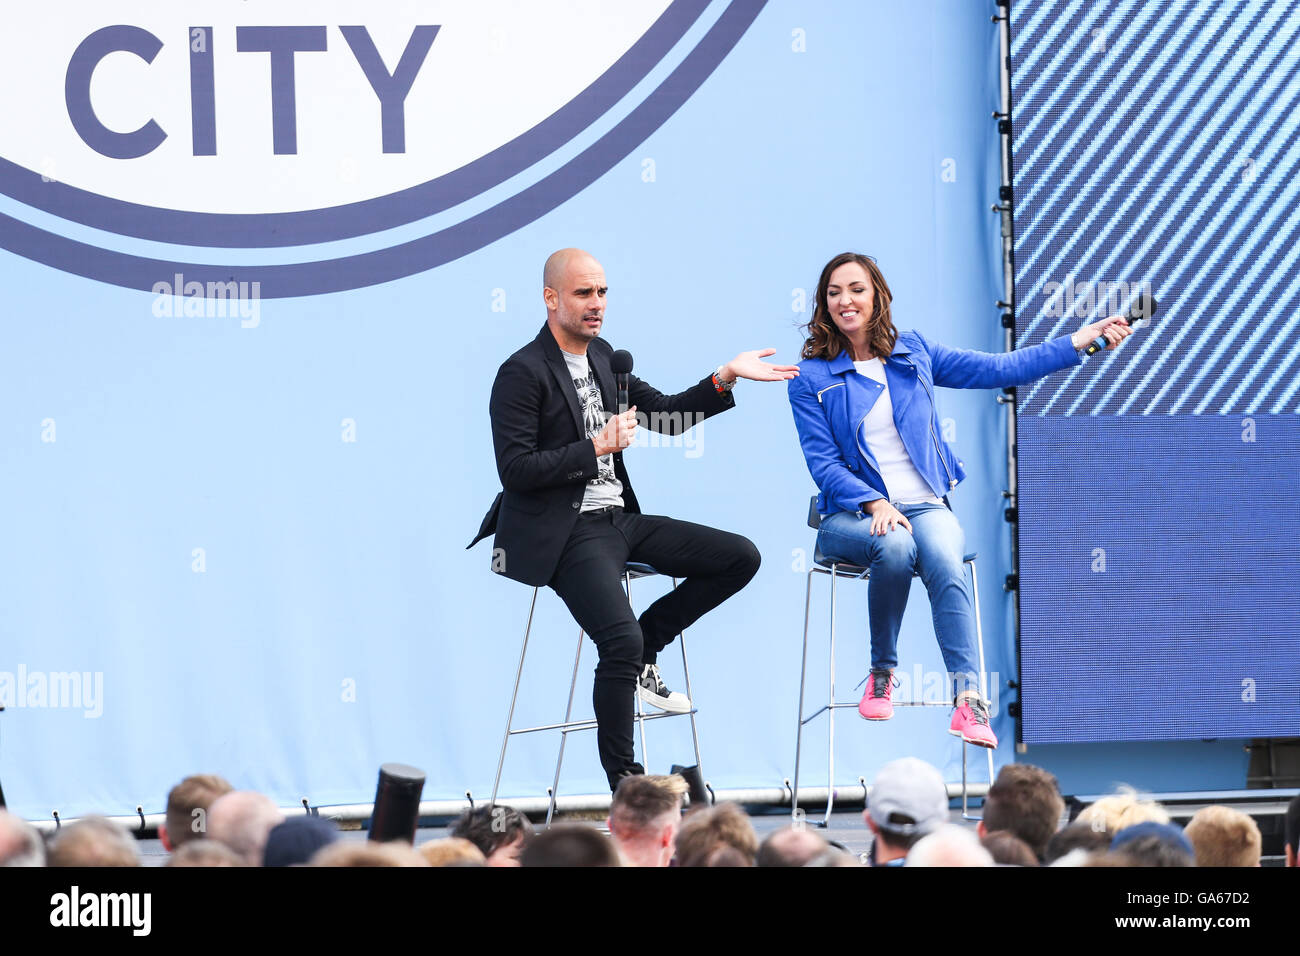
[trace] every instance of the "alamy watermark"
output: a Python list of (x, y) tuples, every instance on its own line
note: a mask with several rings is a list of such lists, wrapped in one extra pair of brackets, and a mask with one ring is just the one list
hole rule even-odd
[(1151, 294), (1151, 285), (1148, 279), (1130, 283), (1124, 280), (1084, 280), (1078, 283), (1072, 274), (1063, 282), (1050, 281), (1044, 284), (1043, 293), (1046, 299), (1042, 309), (1042, 315), (1054, 318), (1072, 316), (1083, 319), (1100, 313), (1101, 317), (1126, 314), (1131, 302), (1140, 301), (1139, 296)]
[[(918, 661), (909, 672), (899, 668), (894, 670), (893, 677), (897, 684), (893, 699), (894, 703), (951, 703), (958, 693), (978, 693), (984, 698), (984, 693), (978, 673), (954, 672), (924, 670)], [(987, 689), (987, 700), (990, 717), (997, 717), (1000, 712), (999, 702), (1001, 681), (999, 672), (987, 672), (983, 683)]]
[(194, 280), (186, 281), (182, 273), (177, 273), (172, 279), (155, 282), (151, 290), (155, 296), (152, 308), (154, 317), (215, 318), (239, 317), (241, 328), (256, 328), (260, 323), (260, 281), (209, 281), (205, 283)]
[(84, 718), (91, 719), (101, 717), (103, 710), (103, 672), (50, 672), (35, 670), (29, 671), (25, 664), (19, 664), (16, 672), (0, 671), (0, 708), (82, 709)]
[[(702, 413), (686, 412), (644, 412), (638, 409), (635, 413), (637, 429), (629, 447), (648, 448), (685, 448), (685, 458), (699, 458), (703, 453), (702, 432), (695, 431), (694, 426), (704, 421), (707, 416)], [(612, 413), (606, 413), (607, 417), (612, 417)]]

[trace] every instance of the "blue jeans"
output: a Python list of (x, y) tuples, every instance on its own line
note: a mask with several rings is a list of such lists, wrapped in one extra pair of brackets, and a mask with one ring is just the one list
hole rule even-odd
[(882, 535), (870, 535), (871, 517), (843, 511), (823, 518), (817, 540), (818, 550), (827, 558), (869, 567), (868, 601), (872, 668), (897, 668), (897, 640), (914, 573), (919, 575), (929, 594), (934, 628), (947, 671), (957, 682), (956, 691), (979, 690), (975, 619), (963, 562), (965, 543), (964, 534), (952, 511), (942, 504), (914, 504), (897, 506), (913, 527), (911, 532), (900, 525)]

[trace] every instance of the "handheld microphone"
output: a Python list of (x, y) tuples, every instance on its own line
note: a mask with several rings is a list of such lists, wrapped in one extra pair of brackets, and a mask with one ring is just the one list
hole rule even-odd
[[(1131, 327), (1138, 322), (1149, 320), (1155, 315), (1157, 304), (1148, 290), (1144, 289), (1131, 305), (1125, 317)], [(1103, 336), (1098, 337), (1084, 349), (1085, 356), (1092, 356), (1108, 347), (1108, 340)]]
[(616, 379), (617, 395), (617, 407), (620, 414), (627, 411), (629, 407), (629, 376), (633, 368), (633, 358), (627, 350), (616, 350), (611, 357), (611, 367)]

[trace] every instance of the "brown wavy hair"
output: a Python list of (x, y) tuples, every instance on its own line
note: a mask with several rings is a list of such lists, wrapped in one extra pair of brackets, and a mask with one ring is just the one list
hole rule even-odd
[(827, 291), (832, 273), (845, 263), (856, 262), (867, 272), (873, 288), (873, 305), (870, 327), (869, 345), (874, 356), (883, 357), (892, 353), (899, 332), (892, 323), (891, 310), (892, 294), (881, 272), (873, 259), (860, 253), (846, 252), (834, 257), (823, 269), (818, 283), (813, 316), (803, 328), (807, 334), (800, 356), (805, 359), (815, 358), (832, 359), (844, 351), (852, 355), (849, 341), (833, 322), (827, 300)]

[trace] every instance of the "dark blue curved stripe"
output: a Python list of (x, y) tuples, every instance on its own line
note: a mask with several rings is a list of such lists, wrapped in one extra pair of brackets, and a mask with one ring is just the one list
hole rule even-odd
[(710, 0), (674, 0), (649, 29), (609, 69), (554, 114), (492, 152), (438, 178), (389, 195), (334, 207), (298, 212), (250, 214), (203, 213), (148, 206), (107, 197), (66, 184), (45, 182), (39, 174), (0, 157), (0, 191), (23, 203), (59, 217), (124, 236), (202, 247), (225, 248), (266, 248), (305, 245), (369, 235), (431, 216), (495, 187), (548, 156), (581, 133), (639, 83), (667, 55), (708, 7)]
[(462, 257), (545, 215), (603, 175), (663, 124), (714, 71), (765, 6), (766, 0), (733, 0), (699, 44), (650, 96), (620, 123), (567, 164), (519, 194), (478, 215), (430, 235), (389, 248), (321, 262), (262, 266), (185, 263), (136, 256), (99, 248), (47, 232), (7, 216), (0, 215), (0, 246), (27, 258), (89, 278), (128, 288), (151, 290), (155, 282), (168, 280), (179, 270), (189, 282), (259, 282), (261, 298), (306, 296), (366, 287), (421, 272)]

